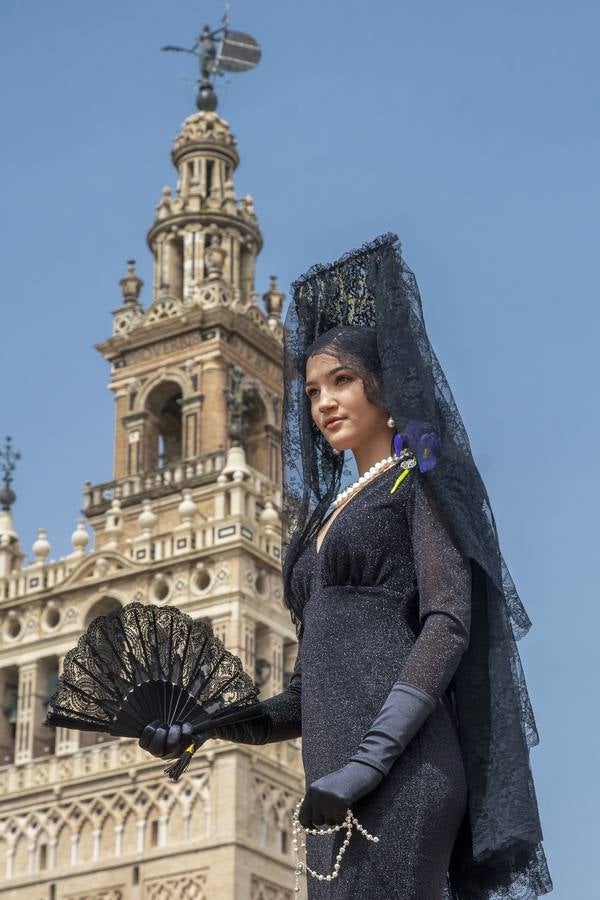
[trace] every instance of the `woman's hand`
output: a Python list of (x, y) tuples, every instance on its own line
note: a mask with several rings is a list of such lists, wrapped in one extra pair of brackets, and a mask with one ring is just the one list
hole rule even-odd
[(298, 817), (300, 824), (304, 827), (319, 827), (325, 825), (339, 825), (344, 821), (347, 810), (354, 803), (376, 788), (384, 778), (383, 774), (373, 767), (365, 763), (351, 761), (342, 768), (322, 777), (310, 785), (299, 810)]
[[(153, 755), (166, 760), (174, 759), (178, 757), (192, 741), (192, 725), (188, 722), (168, 724), (156, 720), (145, 727), (139, 740), (139, 746)], [(207, 739), (207, 734), (193, 738), (198, 746)]]

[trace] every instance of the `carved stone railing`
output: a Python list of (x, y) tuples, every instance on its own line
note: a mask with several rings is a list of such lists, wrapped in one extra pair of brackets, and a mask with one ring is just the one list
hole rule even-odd
[[(81, 779), (124, 771), (129, 773), (134, 772), (140, 767), (154, 764), (147, 752), (141, 749), (136, 741), (128, 739), (117, 739), (78, 750), (68, 755), (40, 757), (28, 763), (16, 766), (11, 764), (0, 767), (0, 798), (8, 799), (11, 795), (48, 788), (60, 793), (60, 786)], [(257, 746), (243, 745), (244, 752), (251, 752), (302, 773), (302, 766), (300, 742), (295, 740)], [(198, 755), (213, 754), (232, 746), (227, 741), (211, 741), (211, 748), (203, 749)]]
[[(122, 556), (131, 560), (133, 569), (135, 565), (143, 567), (150, 563), (169, 560), (212, 548), (223, 548), (243, 541), (251, 544), (278, 563), (281, 557), (281, 532), (279, 523), (281, 494), (267, 478), (251, 469), (244, 481), (227, 480), (215, 487), (214, 495), (229, 494), (228, 512), (206, 519), (198, 518), (183, 531), (179, 529), (164, 533), (156, 533), (119, 539), (118, 545), (111, 547)], [(111, 576), (103, 554), (109, 551), (102, 543), (89, 553), (79, 550), (57, 560), (37, 560), (6, 576), (0, 577), (0, 607), (10, 606), (11, 602), (42, 595), (59, 587), (86, 560), (95, 559), (97, 572), (90, 577), (102, 581)], [(217, 481), (214, 472), (221, 472), (223, 461), (222, 454), (212, 454), (196, 462), (204, 465), (203, 477), (208, 475), (210, 481)], [(95, 501), (103, 489), (125, 489), (127, 479), (93, 487)], [(263, 523), (261, 515), (266, 503), (270, 503), (275, 513), (275, 521), (272, 512), (268, 522)], [(242, 495), (249, 495), (250, 505), (246, 510)], [(103, 500), (104, 506), (109, 509), (109, 500)], [(165, 484), (170, 476), (164, 471)], [(171, 471), (175, 478), (175, 467)], [(91, 584), (89, 572), (87, 581)]]
[(160, 494), (164, 490), (171, 490), (175, 487), (182, 487), (190, 486), (200, 480), (209, 480), (216, 477), (224, 467), (226, 456), (224, 451), (217, 451), (193, 459), (171, 463), (153, 471), (124, 477), (116, 480), (95, 485), (86, 482), (83, 491), (84, 502), (83, 509), (87, 514), (98, 514), (107, 509), (113, 499), (134, 502), (144, 495)]

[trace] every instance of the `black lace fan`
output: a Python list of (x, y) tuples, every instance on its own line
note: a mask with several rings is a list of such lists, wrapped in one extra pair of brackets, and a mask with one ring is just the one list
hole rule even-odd
[[(245, 671), (239, 658), (227, 650), (205, 621), (193, 619), (177, 609), (133, 602), (107, 615), (94, 619), (75, 647), (66, 654), (57, 692), (49, 700), (45, 724), (87, 731), (96, 731), (122, 737), (139, 738), (147, 724), (157, 719), (168, 724), (179, 721), (192, 723), (194, 737), (200, 737), (216, 727), (254, 718), (262, 714), (257, 697), (259, 688)], [(200, 743), (192, 738), (192, 742), (175, 765), (165, 770), (174, 781), (182, 774)]]

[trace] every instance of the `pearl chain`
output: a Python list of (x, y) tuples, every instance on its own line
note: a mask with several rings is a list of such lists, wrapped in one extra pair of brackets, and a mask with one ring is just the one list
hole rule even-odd
[[(368, 841), (379, 842), (379, 837), (371, 835), (358, 821), (349, 808), (343, 823), (322, 830), (305, 828), (300, 824), (298, 816), (302, 800), (297, 803), (292, 817), (293, 827), (293, 846), (296, 860), (295, 875), (295, 893), (300, 893), (300, 876), (304, 870), (320, 881), (331, 881), (338, 877), (339, 873), (341, 860), (351, 838), (353, 825), (356, 825), (358, 831), (364, 835)], [(333, 872), (327, 875), (318, 873), (314, 870), (310, 869), (307, 864), (301, 862), (298, 857), (298, 835), (303, 831), (308, 834), (321, 835), (330, 834), (341, 830), (346, 828), (346, 837), (336, 857)], [(306, 849), (306, 843), (302, 842), (302, 847)]]
[(349, 497), (360, 487), (372, 479), (383, 470), (391, 467), (391, 465), (400, 462), (400, 457), (392, 455), (377, 462), (369, 469), (355, 482), (346, 488), (337, 495), (331, 506), (335, 508), (345, 501)]

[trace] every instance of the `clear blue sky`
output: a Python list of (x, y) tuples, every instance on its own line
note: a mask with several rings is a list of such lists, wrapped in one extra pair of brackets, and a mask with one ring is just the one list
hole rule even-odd
[[(266, 290), (270, 273), (278, 274), (284, 290), (298, 273), (386, 230), (396, 230), (420, 284), (429, 332), (456, 396), (494, 506), (505, 555), (534, 626), (519, 646), (542, 738), (532, 758), (555, 900), (588, 900), (600, 896), (595, 861), (600, 843), (596, 701), (600, 593), (591, 555), (597, 550), (598, 346), (600, 195), (598, 164), (600, 150), (599, 5), (591, 2), (395, 2), (238, 0), (232, 4), (232, 27), (253, 33), (265, 48), (262, 63), (221, 90), (220, 113), (232, 124), (243, 160), (236, 178), (238, 193), (253, 193), (266, 244), (258, 263), (258, 290)], [(3, 0), (0, 9), (0, 82), (3, 91), (1, 284), (2, 322), (0, 436), (11, 434), (23, 457), (16, 476), (15, 521), (27, 552), (40, 526), (48, 528), (53, 557), (68, 553), (85, 479), (101, 482), (112, 477), (113, 403), (106, 364), (92, 345), (109, 336), (126, 259), (135, 256), (149, 296), (152, 262), (144, 241), (163, 185), (175, 181), (168, 151), (184, 117), (194, 111), (194, 59), (158, 52), (163, 43), (190, 44), (206, 20), (216, 26), (223, 4), (185, 0), (106, 0), (102, 4), (69, 0)]]

